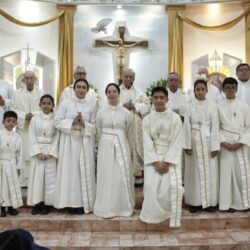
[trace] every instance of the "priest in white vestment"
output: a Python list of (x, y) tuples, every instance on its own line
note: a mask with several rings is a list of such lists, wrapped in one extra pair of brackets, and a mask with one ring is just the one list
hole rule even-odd
[(167, 105), (170, 109), (183, 117), (185, 113), (185, 109), (189, 101), (190, 97), (180, 88), (181, 78), (179, 74), (175, 72), (172, 72), (168, 74), (168, 81), (167, 79), (168, 85), (168, 96), (169, 100), (167, 104)]
[(108, 104), (98, 111), (96, 122), (97, 126), (98, 142), (97, 177), (97, 186), (96, 199), (94, 207), (94, 214), (104, 218), (109, 218), (117, 216), (132, 216), (135, 203), (134, 188), (134, 178), (130, 150), (127, 137), (132, 124), (133, 115), (127, 109), (120, 105), (118, 100), (120, 91), (119, 86), (111, 82), (106, 88), (106, 93), (108, 100)]
[(203, 80), (196, 80), (194, 84), (194, 88), (196, 99), (192, 102), (188, 104), (185, 115), (184, 120), (183, 134), (184, 142), (183, 148), (185, 149), (185, 174), (184, 178), (185, 196), (185, 203), (190, 205), (189, 212), (197, 212), (202, 208), (209, 212), (214, 212), (215, 208), (218, 204), (219, 188), (219, 176), (217, 155), (220, 148), (218, 112), (216, 104), (206, 99), (207, 83)]
[[(73, 82), (72, 84), (65, 88), (61, 94), (60, 100), (59, 104), (60, 103), (67, 99), (71, 99), (75, 97), (75, 93), (73, 88), (74, 84)], [(86, 75), (87, 75), (85, 67), (81, 66), (77, 66), (74, 73), (74, 79), (75, 81), (81, 79), (86, 79)], [(92, 105), (95, 106), (97, 103), (97, 95), (95, 91), (91, 88), (90, 88), (86, 95), (85, 99)]]
[(88, 82), (84, 79), (79, 79), (74, 83), (75, 96), (74, 98), (65, 100), (59, 105), (55, 118), (55, 126), (60, 132), (58, 159), (58, 165), (55, 196), (55, 207), (59, 209), (67, 207), (69, 208), (69, 214), (80, 214), (92, 212), (95, 198), (95, 173), (93, 145), (91, 145), (93, 136), (95, 135), (96, 130), (95, 125), (96, 107), (87, 102), (85, 98), (87, 92), (89, 88)]
[(135, 73), (133, 69), (125, 69), (123, 73), (123, 82), (120, 88), (120, 101), (123, 106), (133, 114), (133, 127), (131, 130), (132, 132), (129, 137), (129, 141), (131, 149), (132, 157), (132, 163), (136, 177), (135, 184), (139, 186), (143, 184), (143, 172), (142, 172), (144, 164), (143, 161), (143, 153), (142, 130), (142, 120), (145, 115), (149, 112), (150, 106), (150, 102), (145, 93), (140, 89), (134, 85)]
[(244, 63), (240, 64), (239, 64), (236, 69), (236, 74), (238, 79), (238, 83), (237, 98), (242, 101), (246, 103), (250, 106), (250, 68), (248, 64)]
[[(219, 89), (212, 84), (211, 83), (207, 83), (207, 89), (206, 100), (208, 100), (212, 102), (219, 102), (222, 98), (221, 94)], [(206, 67), (200, 67), (198, 71), (198, 77), (196, 78), (201, 78), (207, 81), (209, 75), (208, 71)], [(190, 96), (191, 100), (195, 100), (194, 92), (193, 91), (193, 87), (188, 90), (188, 95)]]
[[(10, 110), (11, 106), (13, 105), (12, 101), (13, 95), (13, 90), (12, 86), (5, 81), (1, 79), (0, 80), (0, 121), (1, 121), (2, 121), (4, 112), (8, 110)], [(0, 122), (0, 129), (1, 128), (3, 128), (3, 124)]]
[(250, 155), (250, 107), (245, 103), (241, 101), (236, 97), (237, 87), (237, 80), (230, 77), (224, 80), (223, 85), (223, 90), (226, 96), (226, 99), (218, 105), (220, 126), (221, 143), (220, 160), (220, 192), (219, 209), (228, 211), (229, 212), (233, 212), (236, 210), (245, 210), (250, 208), (250, 161), (249, 163)]
[(28, 184), (29, 175), (30, 171), (30, 162), (31, 158), (29, 152), (29, 128), (30, 122), (34, 114), (38, 113), (40, 109), (39, 105), (41, 96), (44, 94), (44, 91), (40, 89), (35, 85), (36, 79), (34, 72), (30, 71), (24, 72), (24, 86), (14, 92), (13, 99), (14, 109), (18, 115), (17, 131), (21, 137), (22, 143), (23, 152), (21, 165), (22, 169), (19, 178), (21, 187), (26, 187)]
[(176, 227), (180, 226), (183, 191), (181, 176), (181, 164), (182, 142), (182, 123), (179, 115), (165, 107), (168, 100), (168, 93), (166, 89), (162, 87), (156, 87), (152, 92), (153, 102), (155, 109), (150, 112), (143, 120), (143, 135), (144, 157), (144, 172), (145, 176), (144, 187), (144, 199), (140, 216), (141, 220), (147, 223), (160, 223), (170, 217), (170, 227)]

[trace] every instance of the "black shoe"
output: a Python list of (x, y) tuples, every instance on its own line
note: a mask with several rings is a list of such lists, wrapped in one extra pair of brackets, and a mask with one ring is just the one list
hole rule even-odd
[(216, 210), (216, 208), (211, 206), (206, 208), (203, 210), (209, 213), (214, 213)]
[(6, 211), (5, 207), (1, 207), (1, 217), (6, 217), (7, 213), (6, 215)]
[(41, 209), (41, 213), (39, 214), (43, 215), (46, 215), (50, 213), (50, 206), (48, 206), (44, 205)]
[(68, 208), (68, 214), (73, 215), (76, 213), (76, 212), (75, 208)]
[(37, 215), (41, 213), (41, 205), (40, 204), (36, 204), (32, 209), (31, 214), (33, 215)]
[(189, 209), (190, 214), (191, 213), (195, 213), (201, 210), (202, 209), (201, 206), (190, 206)]
[(233, 213), (237, 211), (236, 210), (232, 208), (230, 208), (226, 211), (229, 213)]
[(14, 207), (9, 207), (8, 209), (8, 213), (13, 216), (19, 215), (18, 214), (18, 213), (17, 209), (12, 208)]
[(75, 209), (75, 214), (79, 215), (83, 215), (85, 212), (84, 213), (84, 208), (82, 207), (78, 208)]

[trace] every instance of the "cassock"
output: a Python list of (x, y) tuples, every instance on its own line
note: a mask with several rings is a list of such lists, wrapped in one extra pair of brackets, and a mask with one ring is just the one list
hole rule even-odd
[[(78, 99), (76, 96), (72, 99), (64, 100), (59, 106), (55, 118), (55, 126), (61, 132), (59, 141), (58, 162), (57, 176), (56, 180), (55, 207), (58, 208), (70, 207), (75, 208), (84, 207), (85, 213), (90, 213), (93, 209), (95, 194), (95, 182), (94, 159), (92, 139), (96, 131), (95, 124), (95, 106), (90, 105), (85, 99)], [(82, 114), (85, 124), (84, 129), (78, 125), (73, 125), (73, 121), (79, 112)]]
[(134, 169), (135, 175), (139, 174), (140, 175), (141, 170), (143, 170), (144, 163), (143, 162), (143, 152), (142, 129), (142, 120), (145, 115), (149, 112), (150, 106), (150, 102), (148, 98), (144, 92), (138, 88), (133, 85), (130, 89), (126, 88), (123, 84), (120, 87), (120, 102), (123, 106), (124, 103), (130, 102), (134, 104), (135, 105), (135, 109), (134, 111), (130, 111), (133, 115), (133, 122), (131, 131), (132, 131), (129, 136), (129, 141), (131, 149), (132, 159), (132, 165)]
[(184, 116), (186, 107), (189, 102), (189, 96), (181, 89), (179, 87), (175, 93), (168, 89), (168, 96), (169, 100), (167, 104), (167, 107), (174, 111), (182, 116)]
[(196, 99), (193, 103), (188, 104), (185, 115), (184, 122), (184, 131), (183, 135), (184, 141), (183, 149), (192, 149), (193, 153), (190, 155), (185, 154), (185, 175), (184, 179), (185, 193), (185, 203), (194, 206), (201, 206), (204, 208), (218, 205), (219, 179), (219, 175), (217, 157), (211, 158), (211, 152), (220, 150), (219, 128), (218, 113), (216, 104), (207, 100), (200, 101)]
[[(51, 113), (45, 115), (42, 111), (33, 117), (30, 123), (29, 132), (30, 148), (31, 164), (31, 168), (28, 189), (28, 193), (27, 204), (33, 206), (43, 201), (46, 205), (54, 205), (55, 195), (56, 169), (57, 160), (58, 152), (58, 147), (59, 131), (56, 131), (54, 123), (54, 115)], [(40, 153), (51, 156), (46, 160), (41, 160), (37, 157)]]
[[(223, 96), (220, 92), (219, 89), (212, 84), (211, 83), (207, 83), (207, 91), (208, 89), (206, 96), (206, 100), (213, 102), (218, 102), (222, 100), (223, 99), (222, 95)], [(194, 95), (194, 91), (193, 88), (188, 90), (188, 94), (190, 97), (190, 99), (194, 101), (196, 99)]]
[[(74, 84), (72, 84), (70, 85), (64, 89), (61, 95), (60, 99), (60, 103), (67, 99), (71, 99), (75, 97), (75, 93), (73, 88), (74, 86)], [(87, 93), (85, 98), (87, 102), (94, 106), (97, 104), (97, 95), (95, 91), (91, 88), (90, 87)]]
[(243, 102), (247, 103), (250, 107), (250, 80), (249, 80), (246, 82), (242, 82), (238, 80), (238, 81), (237, 98)]
[(12, 101), (13, 95), (13, 89), (11, 85), (4, 81), (0, 79), (0, 94), (4, 100), (5, 101), (5, 105), (4, 106), (0, 106), (0, 128), (3, 128), (2, 119), (3, 121), (3, 115), (5, 111), (10, 110), (11, 106), (13, 105)]
[[(176, 227), (180, 226), (181, 211), (183, 191), (181, 176), (181, 164), (182, 142), (182, 123), (180, 117), (175, 113), (169, 109), (167, 109), (163, 112), (157, 112), (153, 109), (143, 120), (143, 133), (144, 161), (144, 199), (140, 216), (141, 220), (148, 223), (160, 223), (170, 217), (170, 227)], [(168, 172), (162, 175), (155, 170), (153, 163), (158, 162), (167, 162), (170, 164)]]
[(106, 107), (102, 108), (98, 113), (96, 122), (99, 141), (98, 146), (97, 171), (97, 188), (96, 199), (94, 207), (94, 214), (101, 217), (106, 218), (117, 216), (131, 216), (133, 213), (133, 209), (135, 204), (134, 187), (134, 178), (130, 150), (127, 138), (127, 134), (131, 128), (133, 116), (129, 111), (120, 105), (116, 106), (106, 105)]
[(250, 155), (250, 109), (247, 104), (235, 98), (231, 100), (227, 99), (218, 105), (220, 125), (221, 142), (236, 143), (241, 143), (244, 145), (236, 151), (230, 151), (221, 146), (220, 157), (220, 197), (219, 206), (220, 210), (227, 210), (231, 208), (238, 210), (243, 210), (250, 207), (250, 161), (249, 163)]
[(17, 169), (20, 168), (20, 159), (22, 150), (21, 149), (21, 138), (16, 132), (12, 131), (8, 131), (7, 129), (3, 128), (0, 132), (0, 188), (1, 186), (0, 193), (0, 202), (1, 206), (6, 207), (10, 207), (17, 208), (23, 205), (22, 196), (17, 173)]
[(28, 186), (28, 180), (30, 172), (30, 162), (31, 158), (29, 152), (29, 126), (30, 122), (26, 121), (25, 118), (26, 114), (29, 113), (36, 114), (40, 109), (39, 105), (41, 96), (44, 95), (44, 91), (35, 86), (31, 92), (27, 90), (26, 86), (23, 87), (14, 92), (14, 96), (13, 100), (14, 106), (14, 110), (18, 116), (17, 127), (17, 131), (21, 137), (23, 151), (21, 164), (23, 169), (19, 177), (21, 187), (22, 186)]

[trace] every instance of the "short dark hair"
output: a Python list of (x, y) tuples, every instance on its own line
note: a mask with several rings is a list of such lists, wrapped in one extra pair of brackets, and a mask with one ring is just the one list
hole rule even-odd
[(7, 118), (11, 117), (16, 118), (17, 121), (18, 117), (18, 116), (16, 112), (12, 111), (6, 111), (3, 116), (3, 121)]
[(231, 85), (235, 85), (238, 89), (238, 83), (236, 79), (232, 77), (229, 77), (225, 78), (222, 84), (223, 89), (225, 86), (230, 84)]
[(105, 94), (107, 94), (108, 90), (108, 89), (110, 86), (114, 86), (117, 90), (120, 95), (120, 90), (119, 86), (115, 83), (110, 83), (106, 86), (105, 90)]
[(76, 84), (79, 82), (85, 82), (87, 86), (87, 90), (89, 90), (89, 84), (87, 80), (85, 79), (79, 79), (75, 81), (74, 84), (73, 88), (75, 91)]
[(199, 79), (195, 81), (194, 84), (194, 91), (196, 87), (198, 84), (203, 84), (206, 88), (207, 90), (207, 82), (206, 81), (202, 79)]
[(152, 89), (151, 96), (155, 95), (154, 94), (154, 93), (159, 92), (165, 93), (164, 94), (168, 99), (168, 92), (166, 88), (159, 86), (157, 87), (155, 87)]
[(236, 68), (236, 73), (238, 73), (240, 67), (245, 66), (247, 66), (250, 70), (250, 68), (249, 64), (245, 63), (243, 63), (239, 64)]
[(43, 100), (43, 99), (47, 98), (50, 99), (50, 100), (54, 106), (55, 104), (54, 103), (54, 99), (51, 95), (47, 94), (43, 95), (40, 99), (40, 104)]

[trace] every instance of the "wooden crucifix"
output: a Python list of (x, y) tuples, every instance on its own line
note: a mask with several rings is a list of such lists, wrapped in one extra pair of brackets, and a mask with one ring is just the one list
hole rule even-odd
[(125, 32), (126, 30), (124, 26), (119, 26), (118, 28), (119, 36), (118, 40), (112, 40), (114, 41), (108, 40), (95, 40), (95, 47), (109, 47), (117, 49), (117, 57), (118, 77), (118, 81), (120, 85), (122, 83), (123, 73), (123, 68), (125, 64), (126, 49), (131, 48), (137, 48), (135, 47), (142, 48), (148, 48), (148, 41), (144, 40), (138, 41), (125, 41), (124, 38)]

